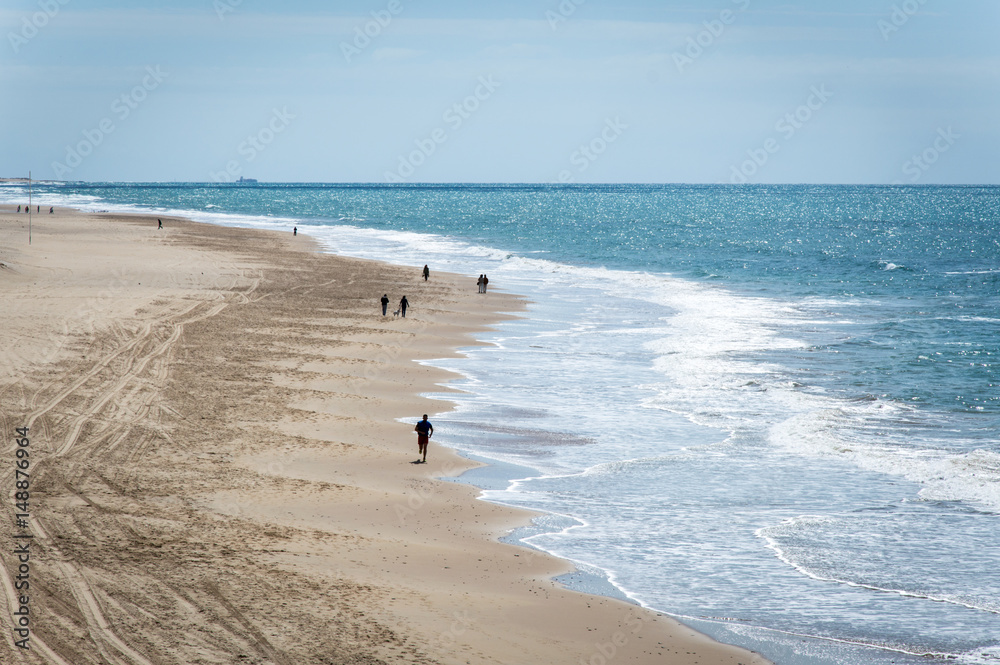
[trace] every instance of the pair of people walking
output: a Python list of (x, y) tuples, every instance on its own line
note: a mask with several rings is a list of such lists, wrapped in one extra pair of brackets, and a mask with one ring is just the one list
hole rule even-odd
[(481, 274), (478, 279), (477, 282), (479, 288), (478, 293), (487, 293), (487, 286), (489, 281), (487, 276), (485, 274)]
[[(404, 294), (399, 303), (399, 308), (394, 313), (394, 315), (398, 314), (405, 318), (407, 309), (409, 305), (408, 300)], [(387, 316), (387, 308), (390, 301), (386, 293), (380, 300), (382, 308), (382, 315)]]

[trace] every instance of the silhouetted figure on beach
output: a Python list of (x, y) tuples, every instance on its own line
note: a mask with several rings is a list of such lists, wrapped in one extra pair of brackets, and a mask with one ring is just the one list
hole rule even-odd
[(19, 205), (17, 211), (19, 213), (21, 213), (21, 209), (22, 207), (23, 206)]
[(297, 236), (297, 226), (295, 227), (293, 227), (293, 236)]
[(484, 273), (483, 277), (482, 288), (482, 293), (486, 293), (487, 291), (487, 287), (489, 282), (488, 278)]
[(482, 273), (478, 278), (477, 282), (478, 290), (479, 293), (483, 293), (484, 286), (483, 284), (484, 276)]
[(387, 308), (390, 301), (389, 300), (386, 293), (384, 294), (380, 301), (382, 306), (382, 313), (384, 317), (387, 313)]
[(40, 213), (40, 205), (39, 205), (37, 206), (36, 207), (36, 213)]
[(422, 455), (422, 459), (415, 461), (418, 463), (426, 463), (427, 450), (429, 439), (433, 434), (434, 429), (432, 425), (428, 420), (428, 415), (423, 413), (423, 419), (417, 423), (414, 429), (418, 434), (418, 455)]
[(162, 220), (158, 218), (158, 229), (163, 229)]
[(50, 207), (49, 215), (50, 214), (54, 214), (54, 207)]
[(422, 272), (422, 275), (425, 281), (427, 281), (430, 273), (429, 268), (427, 265), (425, 265)]
[(405, 295), (401, 299), (399, 304), (401, 316), (405, 318), (406, 314), (406, 310), (409, 304), (407, 299)]

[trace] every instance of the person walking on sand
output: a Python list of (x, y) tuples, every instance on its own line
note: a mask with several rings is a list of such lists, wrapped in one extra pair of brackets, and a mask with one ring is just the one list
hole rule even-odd
[(163, 229), (162, 220), (158, 218), (158, 229)]
[(486, 293), (487, 291), (488, 282), (489, 282), (488, 278), (484, 273), (483, 277), (482, 288), (482, 293)]
[(483, 282), (484, 276), (482, 273), (477, 280), (478, 291), (479, 293), (483, 293)]
[(384, 294), (380, 301), (382, 306), (382, 313), (385, 317), (387, 313), (387, 308), (390, 301), (389, 300), (386, 293)]
[(400, 313), (403, 318), (405, 318), (407, 308), (409, 304), (407, 299), (405, 295), (401, 299), (399, 304), (400, 308)]
[(297, 226), (296, 226), (294, 227), (293, 228), (293, 236), (297, 236)]
[(418, 455), (422, 455), (422, 459), (418, 459), (415, 463), (426, 463), (427, 450), (429, 439), (433, 434), (434, 429), (432, 425), (428, 420), (428, 415), (423, 413), (423, 419), (417, 423), (414, 429), (418, 434)]
[(422, 275), (425, 281), (427, 281), (430, 273), (428, 265), (425, 265), (422, 272)]

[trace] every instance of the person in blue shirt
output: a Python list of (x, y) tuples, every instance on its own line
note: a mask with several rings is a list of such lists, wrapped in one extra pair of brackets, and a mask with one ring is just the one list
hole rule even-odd
[(428, 415), (424, 413), (422, 421), (418, 422), (414, 429), (418, 434), (418, 455), (423, 455), (422, 460), (417, 460), (417, 463), (426, 463), (427, 450), (429, 439), (433, 434), (434, 429), (432, 425), (428, 420)]

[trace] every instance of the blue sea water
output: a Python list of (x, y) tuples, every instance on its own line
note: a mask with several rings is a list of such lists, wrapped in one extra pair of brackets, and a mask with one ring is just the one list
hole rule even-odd
[[(548, 512), (524, 537), (528, 544), (574, 561), (582, 569), (603, 575), (630, 599), (669, 614), (718, 639), (757, 650), (781, 665), (926, 662), (928, 656), (963, 664), (1000, 663), (1000, 187), (403, 185), (257, 185), (68, 183), (35, 187), (39, 204), (179, 214), (215, 223), (290, 230), (293, 224), (335, 252), (469, 274), (488, 273), (491, 285), (530, 297), (529, 314), (483, 335), (491, 344), (434, 364), (461, 372), (456, 410), (434, 419), (442, 442), (523, 470), (508, 486), (490, 486), (483, 498)], [(0, 202), (24, 203), (23, 186), (0, 186)]]

